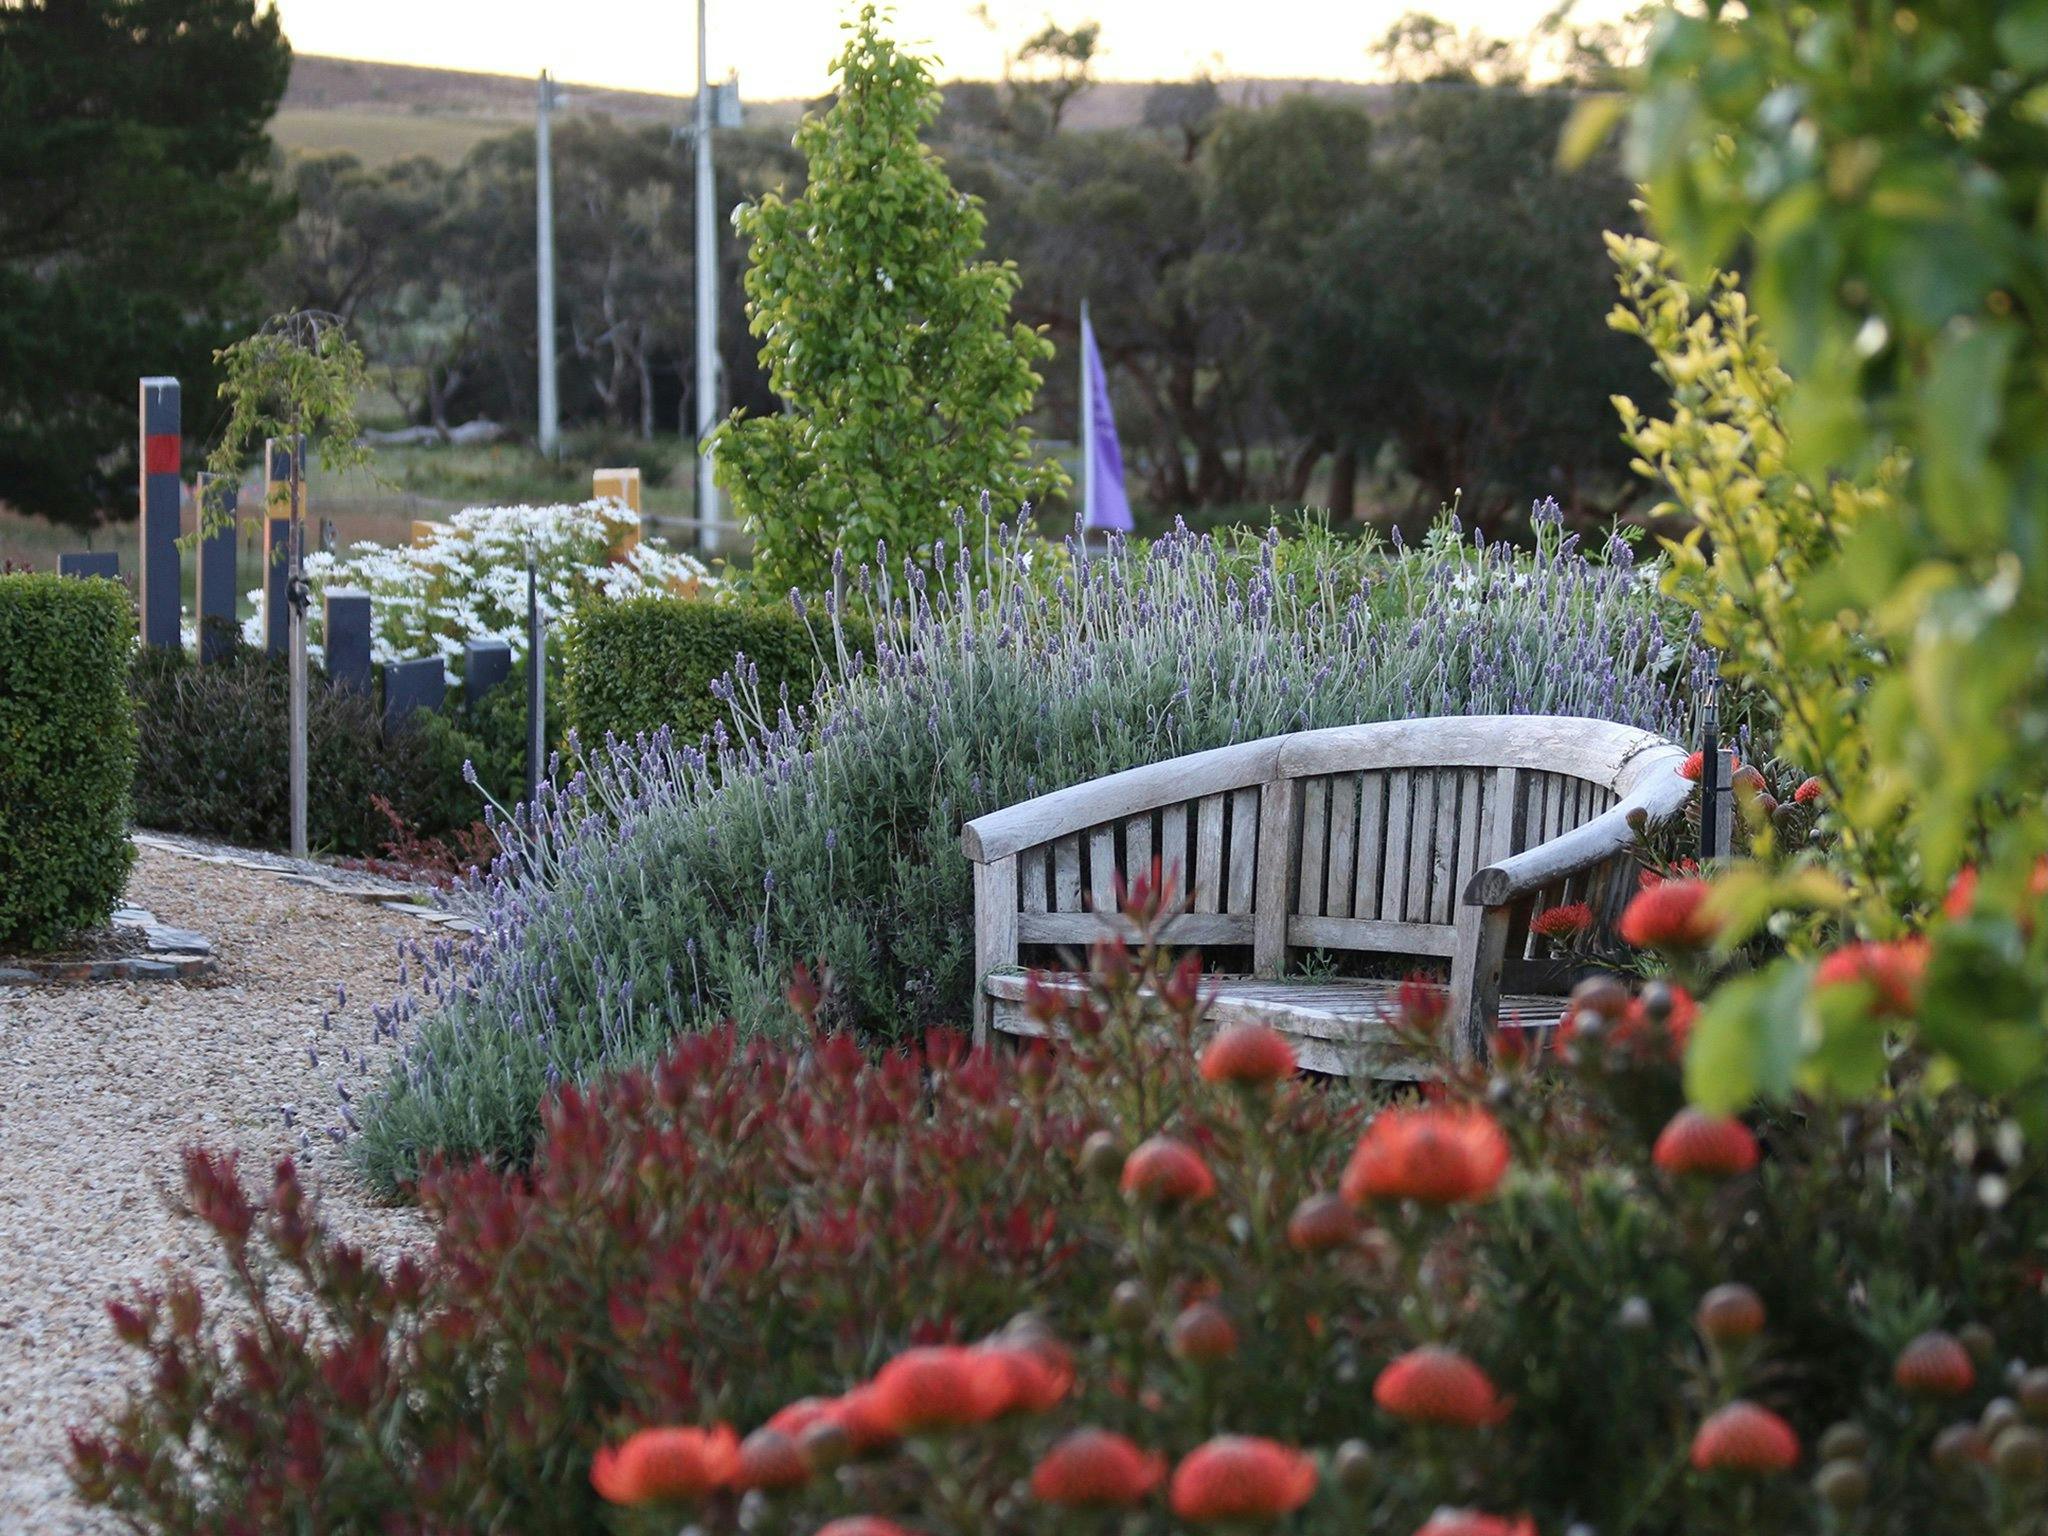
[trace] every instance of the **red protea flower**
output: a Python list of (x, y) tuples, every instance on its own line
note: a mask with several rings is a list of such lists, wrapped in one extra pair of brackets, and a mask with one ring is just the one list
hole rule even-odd
[(1691, 1464), (1698, 1470), (1758, 1474), (1783, 1472), (1796, 1465), (1800, 1454), (1799, 1440), (1791, 1427), (1778, 1414), (1746, 1400), (1738, 1400), (1715, 1412), (1699, 1427), (1691, 1447)]
[(1473, 1511), (1444, 1509), (1438, 1511), (1416, 1532), (1414, 1536), (1537, 1536), (1533, 1521), (1527, 1515), (1513, 1519)]
[(1572, 938), (1584, 933), (1593, 925), (1593, 914), (1589, 903), (1577, 902), (1548, 908), (1536, 915), (1530, 922), (1531, 931), (1543, 937), (1562, 940)]
[(1215, 1191), (1215, 1178), (1199, 1153), (1182, 1141), (1164, 1135), (1154, 1136), (1134, 1149), (1126, 1159), (1120, 1181), (1122, 1190), (1160, 1204), (1173, 1204), (1205, 1198)]
[(1003, 1339), (980, 1346), (975, 1352), (986, 1364), (996, 1385), (997, 1413), (1018, 1412), (1044, 1412), (1064, 1399), (1075, 1378), (1070, 1355), (1050, 1337), (1030, 1340)]
[(1797, 786), (1792, 797), (1794, 802), (1801, 805), (1809, 804), (1821, 798), (1825, 792), (1825, 786), (1818, 777), (1808, 777)]
[(1199, 1073), (1206, 1081), (1247, 1086), (1267, 1085), (1292, 1076), (1297, 1069), (1296, 1053), (1286, 1039), (1269, 1026), (1253, 1023), (1232, 1026), (1219, 1032), (1202, 1051)]
[(1035, 1466), (1029, 1483), (1033, 1496), (1041, 1502), (1066, 1507), (1122, 1508), (1137, 1504), (1154, 1490), (1166, 1474), (1162, 1457), (1145, 1451), (1125, 1436), (1100, 1429), (1086, 1428), (1071, 1432), (1055, 1444)]
[(740, 1443), (732, 1484), (739, 1489), (781, 1490), (797, 1486), (808, 1480), (812, 1471), (810, 1458), (795, 1439), (779, 1430), (763, 1426)]
[(1915, 1396), (1935, 1398), (1954, 1398), (1968, 1393), (1975, 1386), (1976, 1370), (1967, 1349), (1951, 1334), (1938, 1330), (1924, 1333), (1909, 1342), (1896, 1359), (1893, 1372), (1894, 1383), (1903, 1391)]
[(1211, 1363), (1229, 1358), (1236, 1353), (1239, 1341), (1236, 1327), (1227, 1313), (1213, 1301), (1196, 1301), (1183, 1310), (1174, 1321), (1170, 1333), (1171, 1347), (1177, 1356), (1195, 1363)]
[(1338, 1195), (1323, 1193), (1306, 1198), (1296, 1207), (1288, 1222), (1287, 1237), (1291, 1246), (1301, 1252), (1323, 1252), (1342, 1247), (1355, 1241), (1359, 1231), (1359, 1223), (1350, 1206)]
[(1742, 1122), (1731, 1117), (1718, 1116), (1690, 1107), (1680, 1110), (1660, 1134), (1653, 1149), (1653, 1159), (1658, 1167), (1669, 1174), (1727, 1178), (1750, 1172), (1759, 1160), (1759, 1148), (1754, 1136)]
[(1720, 924), (1703, 910), (1711, 888), (1697, 879), (1665, 879), (1640, 891), (1625, 910), (1619, 925), (1620, 937), (1634, 948), (1688, 950), (1701, 948), (1712, 943)]
[(738, 1468), (738, 1441), (731, 1427), (721, 1425), (709, 1430), (687, 1427), (657, 1428), (638, 1431), (617, 1447), (600, 1447), (593, 1460), (590, 1476), (593, 1487), (606, 1501), (626, 1505), (696, 1499), (727, 1485)]
[(1339, 1184), (1343, 1197), (1355, 1205), (1370, 1199), (1411, 1199), (1425, 1204), (1446, 1205), (1483, 1200), (1493, 1192), (1507, 1169), (1510, 1155), (1507, 1140), (1498, 1123), (1485, 1110), (1470, 1106), (1428, 1105), (1382, 1111), (1368, 1126), (1356, 1146)]
[(1491, 1380), (1478, 1366), (1457, 1351), (1438, 1346), (1424, 1346), (1400, 1356), (1381, 1371), (1372, 1390), (1375, 1403), (1389, 1414), (1413, 1422), (1474, 1429), (1498, 1422), (1508, 1413)]
[(1764, 1303), (1751, 1287), (1738, 1283), (1726, 1283), (1712, 1288), (1702, 1298), (1696, 1310), (1695, 1321), (1702, 1335), (1715, 1342), (1724, 1343), (1752, 1337), (1761, 1332), (1766, 1322)]
[(1225, 1435), (1210, 1440), (1189, 1453), (1174, 1470), (1169, 1490), (1170, 1507), (1181, 1519), (1197, 1523), (1224, 1520), (1272, 1519), (1299, 1509), (1313, 1494), (1319, 1474), (1312, 1458), (1270, 1439)]
[(958, 1346), (932, 1346), (909, 1349), (885, 1364), (871, 1383), (879, 1419), (896, 1435), (979, 1424), (999, 1414), (1007, 1405), (1011, 1380), (1008, 1368), (984, 1352)]
[(1910, 939), (1891, 943), (1856, 943), (1839, 948), (1824, 958), (1815, 972), (1815, 987), (1867, 985), (1873, 992), (1874, 1015), (1908, 1019), (1917, 1011), (1921, 986), (1930, 952), (1924, 940)]

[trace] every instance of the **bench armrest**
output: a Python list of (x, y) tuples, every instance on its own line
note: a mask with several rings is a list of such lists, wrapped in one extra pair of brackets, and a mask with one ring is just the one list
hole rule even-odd
[(1677, 814), (1688, 801), (1696, 785), (1681, 775), (1675, 762), (1657, 769), (1612, 808), (1575, 829), (1475, 872), (1464, 891), (1463, 904), (1485, 907), (1502, 907), (1587, 870), (1633, 847), (1639, 838), (1629, 821), (1640, 811), (1652, 827)]

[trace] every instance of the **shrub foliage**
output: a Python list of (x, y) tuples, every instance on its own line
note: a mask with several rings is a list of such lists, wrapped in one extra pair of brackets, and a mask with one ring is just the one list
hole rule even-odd
[[(723, 727), (730, 709), (714, 695), (714, 688), (740, 661), (759, 674), (759, 689), (767, 698), (806, 701), (835, 661), (821, 647), (821, 637), (786, 606), (645, 595), (582, 605), (562, 640), (567, 721), (584, 743), (599, 744), (609, 735), (623, 741), (668, 728), (679, 741), (692, 742)], [(849, 621), (849, 642), (855, 649), (872, 651), (872, 640)], [(822, 644), (833, 646), (833, 636), (827, 632)]]
[[(1495, 1074), (1450, 1072), (1434, 1100), (1371, 1107), (1330, 1086), (1291, 1081), (1289, 1048), (1254, 1028), (1200, 1042), (1197, 965), (1116, 941), (1097, 947), (1092, 994), (1039, 1009), (1072, 1042), (1057, 1054), (963, 1055), (945, 1041), (871, 1061), (844, 1036), (744, 1043), (730, 1029), (687, 1037), (662, 1064), (556, 1097), (532, 1174), (433, 1171), (420, 1191), (440, 1230), (434, 1252), (380, 1271), (327, 1233), (289, 1163), (267, 1193), (244, 1190), (231, 1163), (195, 1152), (186, 1166), (191, 1209), (214, 1229), (249, 1311), (206, 1314), (188, 1277), (116, 1305), (114, 1323), (148, 1365), (129, 1401), (74, 1439), (80, 1490), (147, 1529), (573, 1530), (596, 1524), (598, 1489), (637, 1502), (659, 1493), (629, 1435), (679, 1425), (666, 1502), (644, 1528), (805, 1533), (856, 1512), (998, 1536), (1077, 1529), (1060, 1491), (1095, 1485), (1042, 1469), (1051, 1447), (1085, 1427), (1134, 1441), (1105, 1531), (1178, 1533), (1235, 1497), (1307, 1502), (1294, 1531), (1406, 1536), (1445, 1505), (1650, 1536), (1733, 1531), (2037, 1532), (2048, 1380), (2029, 1353), (2044, 1335), (2042, 1158), (1987, 1103), (1956, 1093), (1743, 1122), (1673, 1111), (1690, 1001), (1661, 983), (1634, 997), (1612, 980), (1582, 990), (1556, 1056), (1511, 1033)], [(1443, 1005), (1440, 990), (1412, 985), (1402, 1021), (1427, 1039)], [(777, 1430), (735, 1462), (716, 1424)], [(805, 975), (790, 990), (798, 1020), (814, 1013), (818, 990)], [(1178, 1464), (1169, 1489), (1150, 1494), (1149, 1456)]]
[(137, 733), (123, 678), (133, 634), (132, 601), (117, 583), (29, 574), (0, 574), (0, 947), (54, 945), (70, 931), (103, 923), (123, 890), (134, 853), (127, 835)]
[[(720, 687), (731, 699), (735, 746), (708, 753), (664, 735), (612, 752), (587, 750), (583, 773), (522, 815), (503, 861), (470, 899), (485, 931), (455, 956), (420, 963), (432, 1011), (365, 1119), (364, 1158), (383, 1183), (408, 1181), (431, 1152), (522, 1157), (538, 1133), (538, 1104), (551, 1083), (659, 1052), (678, 1031), (729, 1016), (748, 1034), (787, 1028), (780, 979), (799, 961), (822, 966), (827, 1019), (901, 1040), (966, 1017), (970, 989), (971, 881), (958, 841), (962, 820), (1055, 788), (1179, 754), (1291, 730), (1431, 714), (1577, 713), (1683, 733), (1697, 654), (1685, 629), (1667, 630), (1651, 581), (1629, 567), (1625, 544), (1605, 563), (1584, 558), (1544, 512), (1544, 548), (1535, 558), (1463, 541), (1446, 525), (1425, 548), (1382, 556), (1317, 537), (1250, 539), (1230, 548), (1186, 534), (1046, 571), (1044, 546), (1005, 535), (985, 566), (858, 568), (847, 579), (874, 632), (874, 659), (836, 669), (808, 706), (768, 696), (751, 661)], [(819, 642), (836, 663), (854, 658), (842, 625)]]

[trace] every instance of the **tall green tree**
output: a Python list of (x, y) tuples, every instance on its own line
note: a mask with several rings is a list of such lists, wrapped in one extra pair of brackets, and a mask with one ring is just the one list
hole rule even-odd
[(290, 209), (263, 176), (272, 149), (265, 129), (286, 86), (291, 55), (274, 11), (251, 0), (32, 0), (0, 7), (0, 501), (63, 520), (85, 522), (103, 510), (134, 506), (136, 381), (141, 375), (176, 374), (196, 401), (213, 392), (213, 353), (247, 324), (253, 304), (249, 276), (270, 250)]
[(839, 92), (829, 111), (806, 118), (794, 141), (808, 163), (808, 184), (794, 199), (770, 194), (740, 209), (736, 224), (752, 245), (745, 283), (750, 324), (784, 413), (733, 417), (712, 435), (720, 483), (755, 533), (757, 572), (771, 585), (818, 587), (829, 581), (835, 550), (865, 557), (884, 538), (897, 553), (923, 549), (951, 533), (953, 509), (985, 492), (1006, 516), (1064, 480), (1056, 464), (1035, 460), (1023, 416), (1032, 405), (1052, 345), (1009, 313), (1018, 280), (1015, 265), (983, 259), (984, 218), (976, 200), (958, 193), (922, 138), (941, 102), (928, 62), (884, 37), (875, 6), (864, 7), (835, 66)]

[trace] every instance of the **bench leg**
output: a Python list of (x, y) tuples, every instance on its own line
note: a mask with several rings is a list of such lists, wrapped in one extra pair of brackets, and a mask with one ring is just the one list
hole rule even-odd
[(1483, 1057), (1486, 1047), (1486, 1031), (1498, 1015), (1500, 979), (1511, 918), (1510, 907), (1461, 907), (1452, 960), (1446, 1025), (1450, 1037), (1444, 1042), (1453, 1060), (1465, 1061)]
[(974, 864), (974, 982), (973, 1043), (978, 1049), (989, 1044), (992, 1020), (991, 1001), (985, 983), (990, 972), (1018, 962), (1018, 881), (1016, 856)]

